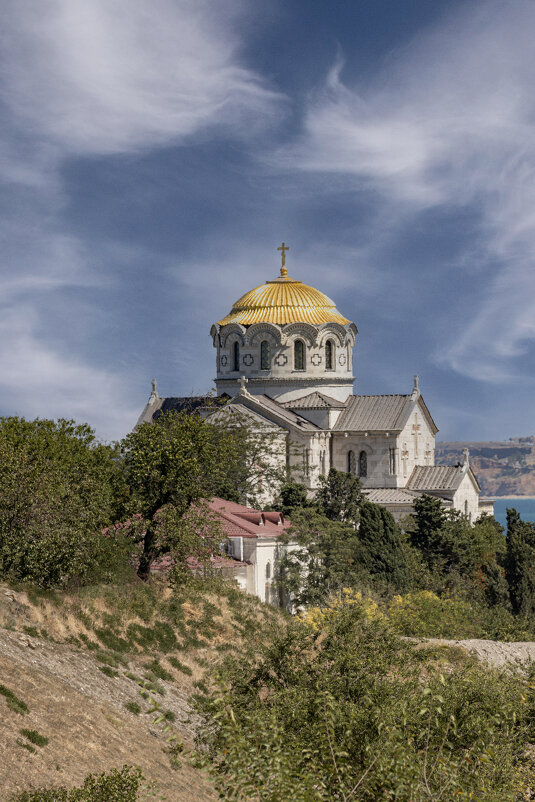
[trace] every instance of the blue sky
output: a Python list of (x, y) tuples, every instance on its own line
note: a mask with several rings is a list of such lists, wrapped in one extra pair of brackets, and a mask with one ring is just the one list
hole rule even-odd
[(280, 241), (289, 243), (289, 275), (324, 290), (359, 327), (355, 363), (357, 393), (410, 392), (414, 372), (440, 429), (439, 439), (494, 439), (535, 433), (535, 180), (535, 4), (529, 0), (398, 0), (268, 0), (4, 0), (0, 47), (1, 309), (0, 324), (0, 412), (27, 416), (67, 417), (90, 422), (103, 439), (119, 438), (132, 427), (147, 398), (153, 375), (163, 396), (207, 392), (212, 387), (216, 364), (208, 330), (243, 292), (278, 274)]

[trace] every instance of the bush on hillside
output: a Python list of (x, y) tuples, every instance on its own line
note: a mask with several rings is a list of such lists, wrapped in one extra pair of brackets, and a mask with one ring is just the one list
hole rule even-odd
[(14, 802), (136, 802), (143, 777), (140, 769), (125, 765), (119, 770), (115, 769), (110, 772), (97, 775), (89, 774), (81, 787), (69, 790), (64, 787), (44, 788), (29, 792), (24, 792), (12, 798)]
[(422, 802), (459, 799), (498, 802), (517, 799), (525, 758), (526, 741), (531, 737), (534, 706), (533, 691), (529, 679), (486, 669), (470, 661), (441, 665), (393, 634), (389, 626), (378, 616), (366, 617), (358, 604), (343, 604), (318, 631), (296, 620), (262, 649), (259, 656), (228, 660), (218, 676), (218, 692), (197, 700), (199, 710), (207, 718), (201, 738), (212, 760), (221, 796), (228, 799), (309, 802), (327, 800)]

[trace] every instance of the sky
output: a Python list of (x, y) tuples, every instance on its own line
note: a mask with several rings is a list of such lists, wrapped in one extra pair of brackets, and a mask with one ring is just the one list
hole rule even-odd
[(0, 414), (74, 419), (89, 422), (104, 441), (120, 438), (132, 428), (149, 395), (153, 376), (163, 397), (207, 393), (214, 386), (215, 354), (208, 331), (244, 292), (279, 274), (281, 241), (288, 243), (288, 274), (325, 292), (359, 328), (355, 356), (356, 393), (411, 393), (414, 373), (440, 430), (438, 440), (486, 440), (535, 434), (535, 47), (534, 0), (234, 0), (3, 0), (0, 36)]

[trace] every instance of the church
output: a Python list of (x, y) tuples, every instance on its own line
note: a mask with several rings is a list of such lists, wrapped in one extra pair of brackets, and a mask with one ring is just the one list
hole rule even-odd
[[(334, 302), (321, 291), (288, 276), (286, 265), (287, 246), (282, 242), (280, 275), (245, 293), (233, 305), (230, 312), (213, 325), (210, 333), (216, 353), (216, 389), (223, 404), (214, 412), (203, 397), (159, 397), (154, 381), (152, 393), (137, 423), (152, 421), (165, 410), (197, 409), (202, 414), (221, 416), (240, 412), (252, 423), (271, 432), (279, 444), (276, 458), (289, 469), (292, 479), (303, 483), (312, 494), (331, 467), (357, 475), (369, 500), (387, 507), (398, 520), (412, 511), (414, 498), (426, 494), (440, 498), (447, 509), (456, 509), (473, 522), (484, 512), (493, 513), (492, 502), (480, 498), (480, 487), (470, 465), (468, 451), (456, 466), (435, 465), (435, 439), (438, 429), (421, 394), (417, 375), (409, 392), (389, 395), (354, 395), (353, 355), (358, 327), (338, 310)], [(268, 494), (264, 503), (272, 501)]]

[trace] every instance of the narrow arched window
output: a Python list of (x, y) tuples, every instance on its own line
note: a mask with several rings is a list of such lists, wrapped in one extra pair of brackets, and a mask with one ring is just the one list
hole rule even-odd
[(266, 580), (272, 579), (271, 578), (271, 565), (269, 561), (266, 566), (265, 572), (266, 574)]
[(325, 362), (326, 370), (333, 370), (334, 364), (334, 346), (332, 340), (327, 340), (325, 347)]
[(367, 477), (367, 455), (365, 451), (361, 451), (359, 455), (359, 477)]
[(305, 370), (305, 347), (303, 341), (297, 340), (294, 345), (294, 370)]
[(355, 454), (353, 451), (349, 451), (347, 455), (347, 472), (350, 473), (354, 474), (356, 470), (356, 465)]
[(267, 341), (262, 341), (261, 346), (261, 370), (269, 370), (271, 366), (271, 352), (270, 343)]
[(239, 341), (235, 341), (233, 347), (233, 371), (240, 371), (240, 350)]

